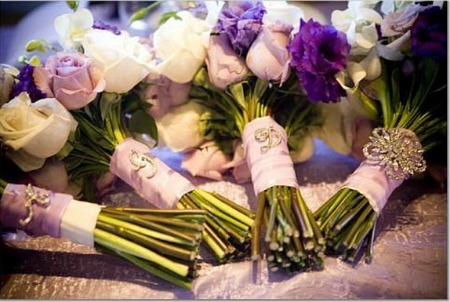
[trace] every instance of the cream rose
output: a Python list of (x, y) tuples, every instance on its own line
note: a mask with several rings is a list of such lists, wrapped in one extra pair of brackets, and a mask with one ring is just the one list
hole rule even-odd
[(8, 154), (11, 159), (25, 172), (37, 169), (43, 166), (45, 159), (58, 153), (66, 143), (71, 131), (76, 131), (77, 123), (67, 109), (54, 98), (48, 98), (32, 103), (27, 93), (22, 93), (0, 108), (0, 136), (3, 140), (5, 145), (12, 149)]
[(199, 122), (202, 111), (202, 107), (193, 100), (192, 100), (187, 103), (180, 106), (174, 107), (164, 116), (161, 118), (156, 120), (156, 124), (158, 129), (158, 136), (160, 145), (169, 147), (172, 151), (179, 152), (183, 152), (199, 146), (203, 142), (203, 138), (200, 134), (199, 127)]
[(86, 34), (81, 42), (86, 56), (91, 58), (95, 67), (102, 71), (104, 79), (106, 83), (105, 92), (122, 93), (126, 93), (147, 76), (150, 72), (155, 71), (155, 63), (153, 54), (148, 49), (148, 48), (139, 42), (139, 37), (130, 37), (127, 32), (122, 31), (120, 35), (116, 35), (109, 31), (94, 29)]
[(191, 81), (199, 68), (201, 67), (205, 60), (208, 46), (211, 27), (206, 21), (196, 18), (187, 11), (182, 11), (177, 14), (178, 18), (171, 18), (156, 30), (153, 37), (154, 49), (157, 56), (162, 61), (158, 66), (158, 71), (176, 83), (185, 83)]

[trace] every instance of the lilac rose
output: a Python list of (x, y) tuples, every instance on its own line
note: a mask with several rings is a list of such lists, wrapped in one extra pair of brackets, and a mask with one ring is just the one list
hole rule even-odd
[(248, 67), (257, 77), (268, 81), (271, 80), (283, 82), (286, 80), (289, 74), (289, 53), (287, 49), (290, 34), (293, 28), (292, 26), (279, 23), (275, 23), (267, 26), (263, 26), (263, 30), (251, 46), (246, 58), (246, 62)]
[(406, 33), (415, 21), (419, 13), (423, 10), (423, 6), (416, 4), (412, 4), (394, 12), (391, 12), (385, 16), (381, 23), (381, 32), (384, 37), (388, 37), (400, 35)]
[(300, 25), (300, 30), (294, 36), (288, 47), (291, 57), (291, 66), (296, 71), (301, 85), (305, 90), (310, 101), (337, 102), (341, 96), (345, 96), (345, 92), (336, 80), (335, 75), (346, 68), (346, 63), (351, 47), (347, 41), (345, 34), (337, 30), (331, 25), (323, 25), (310, 19), (307, 23), (301, 18)]
[(439, 61), (447, 58), (447, 15), (445, 11), (436, 6), (433, 6), (420, 13), (411, 28), (412, 50), (413, 54), (422, 57), (428, 57), (433, 59)]
[(148, 109), (148, 113), (155, 118), (159, 118), (168, 113), (171, 107), (181, 105), (189, 101), (189, 94), (191, 87), (191, 82), (185, 83), (178, 83), (173, 81), (161, 74), (153, 74), (151, 73), (142, 81), (149, 85), (141, 91), (140, 95), (141, 99), (150, 104), (152, 106)]
[(93, 67), (91, 59), (79, 53), (73, 54), (59, 54), (48, 58), (44, 66), (36, 67), (33, 76), (38, 88), (45, 92), (49, 97), (54, 97), (68, 109), (71, 110), (82, 108), (90, 102), (94, 100), (98, 93), (103, 91), (105, 87), (105, 82), (101, 73)]
[(266, 11), (262, 3), (260, 2), (241, 1), (239, 2), (228, 2), (228, 7), (223, 9), (219, 15), (219, 19), (214, 31), (215, 32), (221, 34), (226, 34), (235, 52), (241, 56), (245, 56), (249, 48), (260, 32), (262, 28), (262, 23), (263, 17)]
[(238, 82), (244, 79), (248, 72), (249, 71), (244, 61), (232, 48), (225, 34), (218, 35), (211, 35), (207, 52), (206, 63), (209, 79), (214, 86), (222, 90), (226, 89), (228, 85)]

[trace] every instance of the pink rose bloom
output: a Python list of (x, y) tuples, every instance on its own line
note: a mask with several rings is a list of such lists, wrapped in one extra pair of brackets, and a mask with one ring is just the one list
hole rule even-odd
[(118, 177), (111, 172), (106, 172), (108, 173), (103, 174), (96, 180), (97, 196), (98, 198), (101, 197), (117, 188), (116, 184), (118, 179)]
[(233, 169), (232, 173), (237, 183), (241, 184), (246, 183), (251, 181), (251, 174), (246, 161), (244, 154), (244, 150), (242, 146), (242, 141), (236, 141), (234, 145), (234, 155), (232, 161), (228, 163), (223, 167), (227, 168), (231, 168)]
[(41, 168), (28, 172), (29, 176), (34, 180), (36, 186), (50, 190), (60, 193), (66, 193), (69, 185), (69, 180), (65, 166), (63, 162), (59, 160), (53, 158), (49, 158)]
[(149, 74), (143, 81), (149, 85), (141, 93), (141, 98), (152, 106), (148, 110), (149, 114), (155, 118), (159, 118), (165, 115), (169, 111), (171, 107), (181, 105), (189, 101), (189, 94), (191, 87), (191, 82), (181, 84), (172, 81), (163, 75), (159, 74)]
[(248, 72), (248, 69), (243, 59), (238, 56), (231, 46), (227, 37), (224, 33), (220, 35), (213, 35), (210, 37), (209, 46), (207, 50), (206, 62), (209, 78), (212, 84), (218, 88), (223, 90), (227, 88), (228, 85), (239, 82), (244, 79)]
[(93, 67), (91, 59), (79, 53), (73, 54), (59, 54), (48, 58), (44, 66), (36, 67), (33, 76), (37, 87), (44, 92), (50, 97), (54, 97), (68, 109), (71, 110), (82, 108), (90, 102), (94, 100), (98, 93), (103, 91), (105, 87), (105, 82), (100, 72)]
[(290, 57), (287, 48), (291, 31), (292, 31), (293, 27), (289, 25), (279, 23), (276, 23), (264, 26), (261, 32), (251, 46), (246, 58), (246, 63), (249, 69), (259, 78), (268, 81), (270, 80), (284, 82), (289, 75), (289, 65)]
[(225, 166), (229, 161), (225, 154), (213, 143), (209, 142), (204, 142), (201, 146), (190, 152), (183, 158), (181, 167), (187, 170), (191, 175), (196, 176), (200, 176), (216, 180), (222, 180), (223, 178), (222, 174), (228, 169)]

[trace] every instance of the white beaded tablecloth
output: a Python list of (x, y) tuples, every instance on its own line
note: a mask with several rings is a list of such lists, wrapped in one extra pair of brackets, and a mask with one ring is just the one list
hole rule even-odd
[[(374, 248), (374, 257), (371, 264), (360, 263), (354, 267), (337, 258), (327, 257), (323, 271), (307, 272), (289, 276), (283, 272), (269, 273), (263, 262), (257, 279), (252, 273), (252, 263), (248, 261), (219, 265), (205, 248), (200, 251), (201, 263), (200, 276), (194, 281), (192, 291), (179, 288), (159, 279), (123, 260), (113, 256), (99, 253), (93, 248), (46, 236), (35, 238), (28, 237), (24, 233), (10, 234), (7, 240), (16, 246), (14, 267), (1, 276), (0, 297), (26, 299), (224, 299), (373, 299), (423, 298), (447, 299), (447, 192), (443, 192), (430, 178), (408, 180), (394, 192), (381, 216)], [(356, 168), (357, 163), (348, 157), (334, 153), (317, 140), (316, 154), (309, 161), (295, 166), (301, 191), (309, 207), (314, 210), (336, 191), (345, 179)], [(256, 200), (250, 183), (243, 185), (237, 184), (230, 179), (216, 182), (201, 178), (194, 178), (181, 171), (187, 177), (196, 185), (207, 190), (217, 192), (255, 210)], [(145, 202), (125, 186), (103, 200), (104, 204), (146, 206)], [(180, 156), (162, 151), (157, 155), (175, 169), (180, 170)]]

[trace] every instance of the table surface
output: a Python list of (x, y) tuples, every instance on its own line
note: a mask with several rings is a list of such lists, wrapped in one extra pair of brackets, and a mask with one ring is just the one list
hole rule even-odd
[[(252, 263), (248, 261), (219, 265), (205, 248), (200, 251), (201, 262), (200, 276), (195, 280), (192, 291), (181, 289), (159, 279), (121, 259), (99, 253), (93, 248), (46, 236), (33, 238), (22, 233), (8, 234), (5, 238), (16, 247), (13, 255), (7, 255), (2, 251), (0, 298), (41, 299), (206, 299), (332, 299), (425, 298), (448, 299), (447, 276), (447, 191), (442, 190), (429, 178), (416, 178), (407, 181), (393, 193), (380, 218), (379, 229), (374, 248), (374, 257), (371, 264), (361, 263), (353, 267), (337, 258), (327, 257), (324, 270), (289, 276), (281, 272), (269, 273), (263, 262), (256, 282), (252, 269)], [(309, 161), (295, 166), (301, 192), (311, 210), (315, 210), (336, 191), (357, 166), (357, 162), (348, 157), (335, 153), (316, 140), (316, 153)], [(10, 42), (2, 50), (2, 62), (13, 63), (27, 41), (35, 37), (45, 38), (54, 37), (52, 23), (55, 16), (67, 9), (62, 1), (47, 4), (32, 13), (16, 27), (2, 28), (0, 32), (1, 40)], [(200, 178), (193, 178), (180, 169), (180, 157), (169, 152), (163, 151), (157, 154), (172, 167), (180, 172), (196, 185), (207, 190), (214, 191), (254, 210), (256, 201), (251, 184), (237, 184), (230, 178), (218, 182)], [(149, 205), (127, 187), (123, 187), (102, 199), (103, 204), (118, 205), (145, 206)], [(313, 6), (306, 2), (305, 10), (328, 18), (331, 7), (318, 4)], [(333, 4), (345, 9), (345, 2), (333, 2)]]
[[(256, 280), (253, 274), (252, 262), (248, 261), (219, 265), (205, 248), (200, 251), (200, 275), (194, 282), (192, 291), (179, 288), (159, 279), (119, 258), (99, 253), (93, 248), (46, 236), (33, 238), (21, 233), (8, 235), (8, 241), (16, 246), (14, 263), (6, 274), (1, 276), (0, 298), (40, 299), (77, 299), (81, 298), (98, 299), (242, 299), (332, 299), (424, 298), (447, 299), (447, 195), (429, 178), (408, 180), (393, 193), (379, 220), (379, 230), (374, 247), (374, 257), (371, 264), (360, 263), (353, 267), (337, 258), (326, 257), (324, 270), (301, 273), (291, 276), (282, 272), (270, 273), (263, 262)], [(358, 163), (350, 158), (333, 152), (320, 141), (316, 141), (316, 153), (308, 162), (295, 165), (301, 192), (311, 210), (315, 210), (336, 191), (348, 175), (357, 167)], [(219, 193), (242, 205), (255, 209), (256, 201), (251, 184), (237, 184), (230, 178), (223, 181), (213, 181), (202, 178), (193, 178), (180, 169), (180, 156), (163, 150), (156, 154), (164, 161), (201, 188)], [(113, 205), (147, 206), (148, 204), (125, 185), (103, 199), (102, 203)]]

